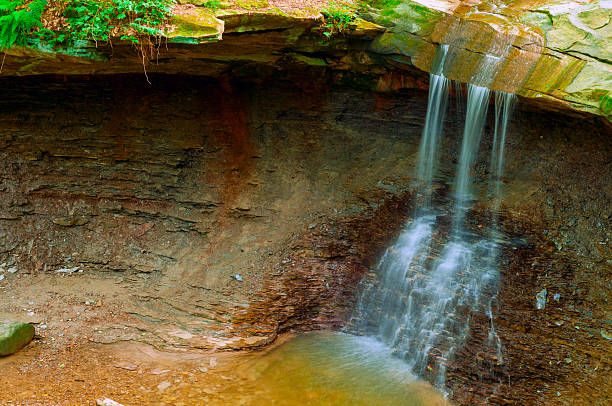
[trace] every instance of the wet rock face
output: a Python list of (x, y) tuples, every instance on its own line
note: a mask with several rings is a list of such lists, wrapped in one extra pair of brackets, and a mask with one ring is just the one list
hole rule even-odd
[[(155, 331), (156, 344), (202, 348), (240, 348), (264, 345), (284, 330), (342, 326), (351, 312), (359, 279), (370, 270), (411, 213), (414, 166), (427, 102), (426, 92), (383, 94), (330, 85), (311, 70), (247, 83), (228, 77), (218, 80), (161, 76), (152, 76), (153, 87), (146, 86), (143, 76), (34, 78), (1, 80), (0, 125), (0, 263), (18, 263), (19, 272), (58, 275), (57, 270), (80, 268), (82, 277), (120, 274), (129, 288), (121, 310), (135, 317), (124, 323), (141, 331)], [(447, 384), (458, 404), (499, 403), (534, 404), (605, 399), (609, 394), (610, 350), (606, 320), (610, 320), (610, 268), (612, 148), (607, 127), (598, 122), (519, 109), (511, 120), (507, 143), (502, 216), (505, 231), (519, 242), (505, 253), (500, 291), (494, 318), (503, 347), (503, 365), (485, 352), (489, 320), (484, 314), (472, 317), (472, 336), (449, 363)], [(441, 163), (440, 194), (449, 190), (463, 124), (451, 110)], [(485, 136), (474, 174), (478, 182), (486, 182), (490, 137)], [(536, 295), (544, 288), (548, 292), (546, 308), (536, 309)], [(489, 209), (484, 198), (472, 214), (475, 220)], [(125, 339), (118, 332), (108, 340)]]
[[(490, 345), (490, 320), (485, 314), (473, 315), (470, 322), (470, 335), (466, 344), (455, 353), (449, 364), (446, 383), (458, 404), (605, 404), (610, 396), (611, 348), (607, 339), (601, 334), (609, 329), (611, 288), (609, 278), (612, 271), (610, 239), (612, 230), (610, 215), (612, 197), (610, 185), (612, 146), (607, 139), (609, 131), (592, 123), (520, 109), (512, 117), (508, 133), (503, 190), (502, 224), (511, 245), (504, 250), (500, 263), (501, 283), (493, 308), (494, 323), (503, 347), (501, 361), (486, 348)], [(486, 168), (478, 164), (474, 169), (476, 180), (485, 181)], [(547, 292), (546, 306), (539, 310), (537, 297), (545, 288)], [(486, 203), (482, 199), (471, 219), (477, 220)], [(486, 135), (481, 153), (489, 150)], [(479, 161), (488, 162), (482, 155)]]
[(412, 212), (411, 193), (404, 193), (398, 196), (389, 195), (382, 205), (373, 204), (357, 215), (350, 215), (343, 219), (335, 219), (322, 217), (316, 218), (285, 246), (279, 254), (281, 258), (269, 272), (272, 276), (258, 293), (259, 297), (246, 311), (238, 314), (233, 320), (237, 334), (274, 338), (279, 333), (291, 330), (305, 330), (331, 328), (341, 329), (350, 316), (354, 305), (356, 288), (363, 277), (376, 262), (384, 250), (399, 233), (398, 225), (408, 220), (408, 214)]

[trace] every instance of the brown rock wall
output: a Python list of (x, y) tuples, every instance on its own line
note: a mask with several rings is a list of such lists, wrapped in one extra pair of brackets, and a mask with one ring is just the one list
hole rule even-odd
[[(124, 295), (113, 310), (121, 314), (122, 326), (95, 340), (139, 339), (166, 347), (203, 348), (239, 348), (264, 344), (284, 330), (343, 326), (352, 305), (357, 282), (372, 266), (383, 248), (397, 234), (412, 205), (411, 183), (426, 105), (426, 92), (380, 94), (331, 85), (314, 70), (281, 77), (246, 82), (230, 76), (214, 81), (191, 77), (151, 76), (153, 87), (145, 86), (142, 76), (50, 77), (0, 80), (0, 262), (16, 262), (20, 275), (43, 276), (63, 284), (75, 283), (56, 274), (55, 269), (78, 266), (85, 271), (80, 278), (114, 276)], [(508, 136), (502, 217), (507, 234), (516, 241), (505, 253), (500, 291), (494, 318), (503, 346), (504, 363), (499, 366), (486, 349), (488, 317), (473, 314), (471, 338), (449, 363), (448, 385), (458, 403), (565, 404), (601, 404), (609, 394), (610, 346), (600, 332), (609, 330), (612, 148), (606, 127), (598, 122), (530, 111), (522, 105), (513, 117)], [(442, 198), (452, 181), (463, 124), (457, 113), (450, 111), (438, 186)], [(474, 174), (480, 185), (486, 182), (490, 137), (485, 136)], [(535, 310), (535, 293), (548, 288), (549, 304), (544, 311)], [(472, 214), (475, 226), (488, 210), (485, 198)], [(5, 281), (19, 286), (10, 274)]]

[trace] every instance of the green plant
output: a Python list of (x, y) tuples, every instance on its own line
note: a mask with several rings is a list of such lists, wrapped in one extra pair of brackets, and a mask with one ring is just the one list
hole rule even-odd
[(323, 35), (329, 38), (336, 34), (341, 33), (357, 18), (352, 7), (345, 3), (340, 3), (332, 1), (328, 5), (322, 12), (325, 18), (325, 21), (323, 25)]
[(237, 6), (248, 10), (255, 9), (259, 9), (268, 7), (268, 0), (238, 0), (236, 3)]
[(208, 0), (202, 5), (205, 7), (213, 10), (214, 11), (215, 11), (221, 8), (222, 5), (220, 0)]
[(394, 8), (399, 5), (402, 1), (403, 0), (363, 0), (359, 2), (361, 7), (368, 6), (381, 10), (387, 10), (393, 8)]
[(48, 0), (37, 0), (28, 2), (23, 0), (0, 0), (0, 50), (4, 51), (14, 45), (25, 45), (29, 34), (37, 28), (41, 27), (41, 17)]
[(66, 3), (59, 3), (63, 8), (64, 26), (56, 31), (42, 27), (41, 18), (48, 0), (0, 0), (0, 50), (4, 50), (14, 45), (26, 45), (29, 37), (36, 37), (52, 45), (65, 42), (72, 42), (76, 40), (87, 39), (98, 41), (109, 41), (115, 37), (130, 41), (134, 44), (146, 45), (151, 43), (151, 38), (163, 36), (161, 28), (169, 17), (172, 0), (72, 0)]
[(363, 0), (358, 2), (359, 14), (364, 15), (369, 12), (372, 8), (377, 9), (380, 16), (379, 19), (380, 22), (391, 22), (390, 17), (397, 16), (396, 7), (401, 4), (403, 0)]
[(167, 20), (170, 9), (170, 2), (166, 0), (109, 0), (105, 1), (89, 0), (73, 0), (68, 6), (64, 14), (68, 19), (68, 23), (70, 27), (70, 33), (74, 39), (87, 39), (108, 41), (113, 37), (118, 37), (122, 40), (128, 40), (135, 44), (140, 44), (143, 39), (148, 39), (152, 36), (162, 36), (160, 26)]
[(72, 44), (82, 39), (111, 42), (112, 37), (130, 41), (137, 49), (146, 73), (146, 64), (153, 56), (157, 48), (153, 41), (160, 45), (163, 34), (162, 30), (170, 15), (171, 6), (174, 0), (82, 0), (54, 1), (48, 11), (60, 16), (59, 28), (53, 30), (42, 27), (41, 18), (48, 0), (0, 0), (0, 51), (5, 50), (14, 45), (27, 45), (30, 38), (38, 38), (43, 42), (52, 45), (63, 43)]
[(39, 35), (49, 43), (72, 42), (85, 39), (90, 40), (111, 42), (113, 38), (130, 41), (136, 48), (141, 59), (145, 75), (149, 80), (146, 71), (146, 63), (154, 57), (157, 48), (154, 41), (159, 45), (163, 34), (162, 27), (168, 21), (172, 0), (72, 0), (68, 4), (63, 14), (67, 19), (67, 27), (61, 32), (46, 30)]

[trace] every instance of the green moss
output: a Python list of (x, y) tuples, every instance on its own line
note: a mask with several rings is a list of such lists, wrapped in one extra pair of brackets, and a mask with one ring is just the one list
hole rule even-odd
[(35, 331), (34, 327), (30, 324), (9, 322), (0, 322), (0, 356), (4, 356), (12, 354), (24, 347), (33, 339)]
[(372, 7), (384, 11), (393, 9), (402, 3), (402, 0), (364, 0), (359, 2), (359, 6), (363, 9), (367, 7)]
[(237, 6), (247, 10), (267, 8), (269, 5), (267, 0), (240, 0), (236, 2)]
[(195, 44), (203, 42), (208, 42), (215, 41), (220, 39), (223, 31), (223, 22), (217, 19), (211, 10), (201, 8), (195, 10), (194, 14), (182, 15), (174, 15), (171, 20), (176, 28), (171, 32), (165, 34), (169, 38), (170, 42)]
[(406, 8), (402, 8), (401, 16), (408, 16), (415, 21), (419, 23), (428, 24), (432, 22), (437, 22), (440, 16), (440, 11), (434, 10), (413, 2), (410, 2)]
[[(403, 30), (425, 36), (430, 35), (438, 21), (444, 16), (444, 13), (438, 10), (428, 8), (428, 7), (410, 0), (380, 0), (374, 1), (369, 0), (360, 2), (360, 13), (369, 16), (377, 24), (389, 27), (398, 26)], [(377, 12), (371, 12), (372, 7), (378, 10)]]
[(215, 11), (221, 8), (222, 8), (222, 4), (220, 0), (208, 0), (204, 1), (200, 0), (197, 0), (193, 1), (189, 1), (189, 4), (200, 5), (207, 8), (211, 9)]
[(313, 66), (323, 67), (328, 65), (328, 64), (324, 59), (311, 57), (299, 54), (295, 54), (294, 57), (295, 60), (302, 62), (308, 65)]
[(604, 115), (608, 116), (612, 116), (612, 97), (609, 95), (611, 94), (607, 94), (601, 97), (600, 105), (600, 108)]

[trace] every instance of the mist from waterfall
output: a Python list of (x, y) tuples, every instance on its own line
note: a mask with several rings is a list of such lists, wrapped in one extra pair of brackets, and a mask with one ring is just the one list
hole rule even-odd
[[(420, 144), (417, 172), (416, 207), (411, 221), (407, 224), (395, 243), (387, 249), (377, 266), (374, 278), (366, 279), (352, 323), (361, 332), (377, 338), (406, 360), (416, 375), (434, 374), (436, 382), (440, 387), (445, 383), (447, 361), (468, 337), (471, 313), (481, 312), (490, 318), (489, 344), (499, 363), (503, 363), (501, 356), (501, 344), (493, 323), (493, 312), (499, 281), (498, 257), (500, 236), (498, 224), (506, 131), (515, 96), (504, 92), (495, 92), (495, 121), (490, 163), (488, 196), (492, 201), (490, 228), (477, 233), (471, 231), (467, 223), (469, 213), (477, 196), (474, 186), (473, 169), (477, 159), (487, 120), (491, 91), (485, 87), (467, 84), (467, 102), (459, 104), (465, 109), (463, 135), (453, 188), (451, 229), (442, 230), (438, 219), (445, 214), (433, 202), (436, 172), (438, 166), (451, 82), (442, 75), (449, 46), (441, 46), (431, 73), (427, 116)], [(461, 84), (455, 84), (457, 98), (461, 97)]]

